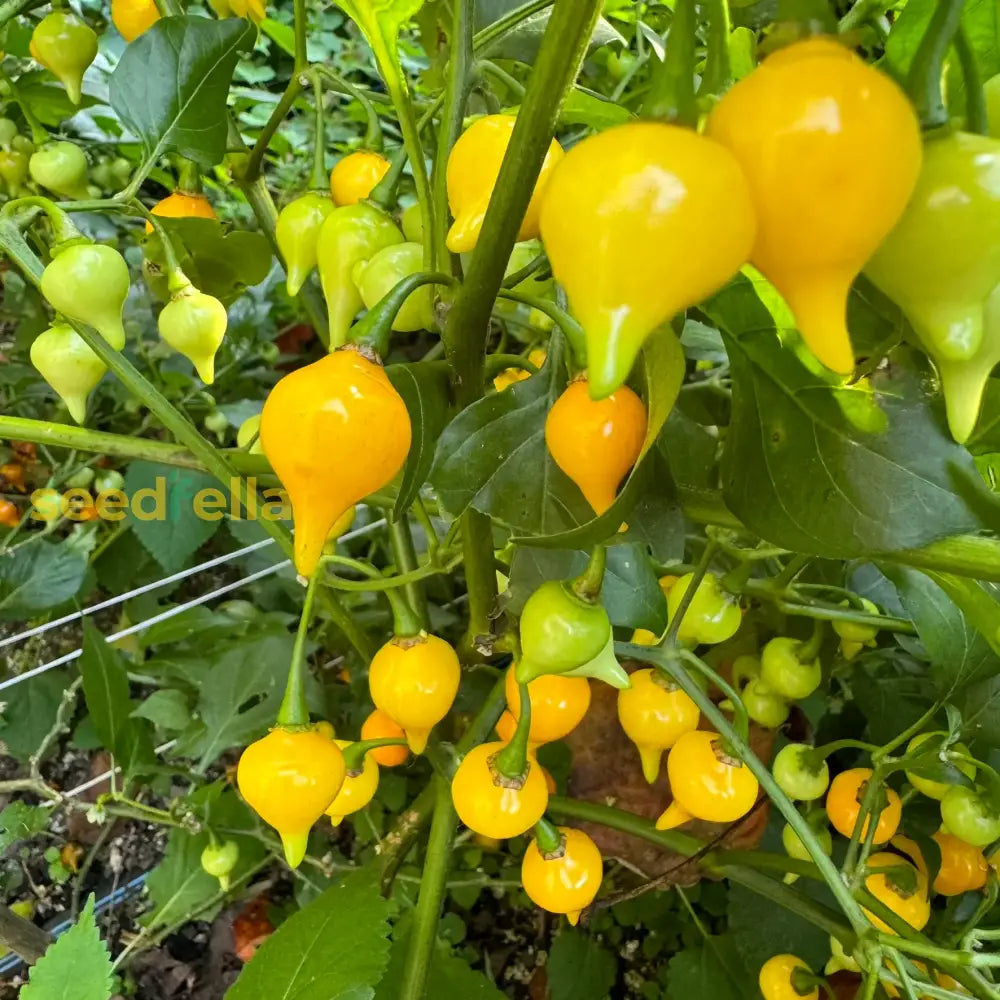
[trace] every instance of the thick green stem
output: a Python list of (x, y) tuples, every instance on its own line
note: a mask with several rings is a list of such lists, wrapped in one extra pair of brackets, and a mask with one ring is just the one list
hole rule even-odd
[(325, 193), (328, 189), (328, 180), (326, 172), (325, 141), (325, 112), (323, 88), (319, 74), (313, 74), (314, 101), (315, 105), (313, 161), (310, 188), (315, 191), (321, 191)]
[(304, 726), (308, 724), (309, 717), (305, 694), (305, 646), (318, 584), (325, 571), (325, 566), (322, 559), (315, 569), (309, 581), (297, 631), (283, 699), (279, 708), (276, 721), (279, 726)]
[(562, 836), (559, 831), (553, 824), (543, 817), (534, 827), (534, 838), (542, 855), (552, 854), (559, 850), (562, 844)]
[(975, 54), (970, 43), (966, 29), (960, 20), (954, 39), (954, 45), (958, 56), (964, 84), (966, 105), (965, 114), (967, 131), (979, 134), (988, 134), (988, 121), (987, 106), (981, 76)]
[[(390, 543), (397, 570), (402, 573), (413, 573), (419, 566), (408, 519), (404, 516), (398, 520), (390, 518), (388, 527)], [(420, 580), (414, 580), (404, 585), (404, 592), (408, 603), (415, 613), (422, 629), (430, 628), (430, 620), (426, 596)]]
[(393, 619), (393, 634), (395, 638), (409, 638), (419, 635), (424, 627), (423, 623), (414, 611), (410, 603), (403, 594), (394, 589), (388, 589), (384, 591), (391, 607)]
[(498, 294), (498, 298), (521, 303), (532, 307), (545, 314), (557, 324), (569, 343), (573, 360), (577, 368), (585, 370), (587, 363), (587, 353), (585, 335), (582, 326), (565, 310), (552, 301), (520, 292), (513, 288), (501, 288)]
[(307, 4), (306, 0), (293, 0), (294, 44), (295, 53), (293, 74), (297, 75), (307, 68), (308, 64), (307, 46), (308, 32), (308, 23)]
[(676, 0), (673, 18), (667, 38), (665, 60), (654, 67), (650, 89), (643, 106), (644, 116), (692, 127), (697, 123), (698, 113), (694, 84), (696, 31), (697, 23), (695, 0)]
[(517, 780), (525, 776), (529, 767), (528, 756), (528, 742), (531, 720), (531, 706), (527, 684), (518, 684), (520, 712), (515, 732), (508, 745), (495, 756), (494, 767), (504, 777)]
[(491, 312), (537, 178), (552, 139), (565, 96), (574, 83), (602, 5), (599, 0), (556, 0), (516, 123), (463, 285), (449, 314), (443, 335), (446, 353), (451, 364), (459, 406), (464, 408), (481, 395), (484, 357)]
[(478, 52), (512, 32), (527, 19), (553, 5), (554, 0), (533, 0), (516, 8), (475, 34), (473, 38), (473, 49)]
[(457, 819), (448, 783), (436, 776), (433, 780), (436, 789), (433, 815), (409, 944), (399, 996), (399, 1000), (424, 1000), (430, 966), (437, 935), (437, 927), (446, 886), (446, 881)]
[(942, 84), (944, 62), (960, 22), (964, 0), (938, 0), (919, 46), (914, 56), (907, 82), (907, 89), (918, 113), (923, 129), (932, 129), (947, 125), (948, 113), (944, 98)]
[(465, 573), (469, 620), (464, 644), (470, 652), (475, 651), (488, 656), (492, 651), (492, 618), (498, 595), (494, 555), (492, 522), (489, 517), (469, 507), (461, 517), (463, 562)]
[(593, 549), (587, 566), (582, 574), (572, 582), (571, 586), (574, 593), (582, 599), (591, 603), (595, 602), (599, 599), (603, 583), (606, 565), (607, 550), (605, 545), (599, 543)]
[(729, 46), (731, 29), (728, 0), (708, 0), (702, 5), (707, 14), (707, 53), (703, 76), (698, 93), (719, 97), (728, 87), (732, 81), (731, 59)]
[(242, 179), (249, 184), (255, 181), (260, 177), (263, 157), (273, 137), (296, 101), (303, 88), (302, 74), (296, 71), (291, 78), (285, 90), (254, 144), (242, 174)]

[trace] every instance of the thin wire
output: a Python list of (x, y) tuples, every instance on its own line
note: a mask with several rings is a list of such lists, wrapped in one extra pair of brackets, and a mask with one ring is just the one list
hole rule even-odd
[[(114, 774), (120, 773), (120, 767), (116, 767), (96, 776), (66, 792), (61, 796), (64, 798), (73, 798), (108, 779)], [(155, 748), (154, 752), (159, 755), (166, 752), (178, 744), (176, 739), (172, 739)]]

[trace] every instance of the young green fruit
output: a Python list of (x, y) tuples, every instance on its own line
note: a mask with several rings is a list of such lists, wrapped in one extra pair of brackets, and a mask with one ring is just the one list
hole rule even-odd
[(75, 105), (80, 104), (82, 77), (97, 55), (98, 45), (96, 33), (72, 12), (56, 10), (42, 19), (34, 29), (29, 47), (34, 58), (53, 73), (63, 85), (71, 102)]
[(128, 268), (122, 256), (112, 248), (100, 244), (80, 243), (69, 246), (57, 253), (41, 275), (41, 293), (56, 310), (69, 318), (95, 328), (114, 349), (121, 350), (125, 343), (125, 332), (122, 323), (122, 311), (130, 286)]
[(17, 124), (8, 118), (0, 118), (0, 148), (9, 149), (12, 141), (18, 133)]
[(239, 847), (235, 841), (229, 840), (220, 843), (211, 843), (204, 848), (201, 857), (201, 864), (204, 871), (217, 878), (223, 892), (228, 891), (230, 884), (229, 876), (239, 859)]
[(310, 273), (317, 265), (317, 244), (320, 230), (326, 217), (336, 208), (328, 195), (310, 192), (294, 200), (284, 207), (280, 213), (276, 225), (276, 240), (286, 264), (287, 280), (286, 286), (289, 296), (296, 296)]
[[(423, 270), (423, 246), (414, 242), (407, 242), (382, 248), (367, 260), (358, 262), (352, 270), (352, 279), (361, 296), (366, 308), (372, 309), (403, 279)], [(431, 329), (434, 325), (432, 289), (426, 285), (415, 290), (407, 297), (392, 323), (392, 329), (399, 332), (411, 332)]]
[(219, 300), (198, 290), (188, 282), (172, 296), (171, 300), (160, 313), (158, 327), (162, 339), (175, 350), (187, 357), (194, 365), (200, 378), (208, 385), (213, 384), (215, 355), (223, 341), (228, 322), (226, 309)]
[(29, 158), (25, 153), (17, 150), (0, 150), (0, 176), (13, 196), (19, 193), (24, 182), (28, 175), (29, 165)]
[(402, 211), (400, 222), (406, 241), (423, 244), (423, 218), (420, 203), (415, 202)]
[(80, 424), (84, 423), (88, 396), (106, 371), (106, 366), (70, 325), (59, 323), (40, 334), (31, 345), (30, 358), (33, 365), (65, 404), (74, 420)]
[(87, 185), (87, 162), (84, 153), (73, 143), (66, 141), (58, 141), (47, 144), (29, 157), (29, 170), (31, 177), (36, 183), (52, 192), (72, 200), (86, 200), (89, 196)]

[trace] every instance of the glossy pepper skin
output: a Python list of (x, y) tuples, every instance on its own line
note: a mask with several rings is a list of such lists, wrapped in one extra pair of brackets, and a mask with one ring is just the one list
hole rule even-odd
[[(366, 719), (361, 728), (361, 741), (385, 738), (405, 738), (405, 730), (386, 713), (376, 708)], [(407, 746), (385, 746), (370, 750), (368, 754), (380, 767), (395, 767), (404, 763), (410, 758)]]
[[(940, 801), (954, 785), (946, 782), (937, 781), (924, 777), (907, 769), (906, 776), (910, 783), (919, 791), (930, 798)], [(915, 753), (925, 743), (925, 752), (930, 751), (936, 743), (940, 747), (947, 734), (943, 732), (921, 733), (908, 742), (906, 750), (907, 754)], [(974, 779), (977, 772), (975, 765), (964, 761), (958, 761), (951, 764), (956, 769), (970, 779)], [(969, 754), (969, 748), (961, 743), (957, 743), (948, 749), (961, 754)]]
[(296, 868), (304, 857), (310, 828), (324, 813), (339, 791), (345, 777), (345, 766), (342, 753), (336, 743), (314, 729), (294, 731), (276, 728), (244, 750), (237, 767), (237, 782), (241, 794), (262, 819), (276, 829), (282, 841), (286, 860), (291, 868)]
[[(366, 309), (372, 309), (390, 292), (400, 280), (423, 270), (423, 246), (413, 242), (404, 242), (380, 249), (369, 259), (358, 262), (352, 270), (352, 278)], [(412, 332), (434, 328), (433, 297), (431, 286), (424, 285), (411, 292), (399, 310), (392, 324), (392, 329), (399, 332)]]
[(782, 748), (775, 757), (772, 767), (773, 774), (776, 782), (784, 793), (794, 800), (803, 801), (813, 801), (825, 795), (830, 783), (829, 767), (826, 760), (818, 761), (813, 758), (814, 748), (808, 745), (792, 743)]
[(603, 876), (603, 864), (600, 852), (593, 840), (583, 831), (568, 827), (558, 827), (561, 843), (558, 850), (550, 854), (543, 853), (533, 837), (522, 859), (521, 876), (522, 885), (528, 897), (538, 906), (551, 913), (565, 914), (571, 925), (576, 925), (583, 910), (590, 906), (599, 891)]
[(617, 707), (618, 717), (623, 729), (638, 750), (644, 776), (648, 783), (653, 784), (659, 776), (662, 753), (672, 747), (686, 733), (697, 729), (700, 719), (700, 710), (690, 697), (680, 689), (661, 680), (657, 672), (651, 669), (641, 669), (630, 674), (631, 687), (618, 693)]
[[(475, 248), (486, 212), (516, 123), (516, 116), (497, 114), (479, 118), (461, 135), (450, 153), (446, 170), (448, 201), (454, 221), (446, 238), (447, 248), (454, 253), (467, 253)], [(536, 238), (539, 234), (541, 207), (552, 172), (563, 156), (563, 150), (554, 138), (548, 149), (517, 236), (518, 241)]]
[[(871, 854), (867, 862), (867, 868), (900, 869), (899, 875), (893, 872), (882, 872), (869, 875), (865, 880), (866, 889), (914, 929), (920, 931), (930, 919), (927, 875), (898, 855), (887, 852)], [(864, 909), (865, 914), (876, 928), (889, 933), (893, 933), (888, 925), (869, 911)]]
[[(208, 200), (203, 194), (186, 192), (178, 190), (165, 197), (150, 209), (153, 215), (165, 218), (194, 218), (217, 219), (217, 215)], [(147, 220), (145, 230), (147, 234), (153, 232), (153, 226)]]
[(33, 365), (66, 405), (73, 419), (79, 424), (84, 424), (88, 396), (107, 370), (105, 364), (72, 327), (66, 324), (57, 324), (37, 336), (30, 348), (30, 358)]
[(647, 415), (641, 399), (627, 386), (622, 386), (610, 395), (595, 401), (590, 397), (586, 378), (571, 383), (554, 403), (547, 416), (545, 426), (546, 445), (558, 466), (579, 488), (596, 514), (601, 516), (614, 502), (619, 484), (638, 459), (646, 435)]
[(189, 283), (173, 295), (158, 317), (158, 328), (163, 341), (193, 362), (199, 376), (206, 385), (214, 383), (215, 356), (224, 338), (228, 323), (226, 308), (218, 299), (200, 291)]
[(353, 269), (358, 262), (369, 259), (381, 248), (404, 242), (402, 233), (387, 214), (372, 205), (364, 202), (337, 208), (327, 215), (320, 229), (316, 247), (319, 272), (329, 314), (331, 350), (346, 343), (347, 333), (354, 318), (364, 305), (363, 300), (353, 281)]
[(52, 307), (70, 319), (95, 328), (114, 349), (121, 350), (125, 344), (125, 332), (122, 323), (122, 313), (130, 284), (128, 268), (121, 254), (110, 247), (91, 243), (77, 243), (57, 252), (42, 274), (40, 283), (42, 293)]
[(706, 298), (729, 280), (748, 259), (755, 232), (754, 212), (746, 179), (730, 152), (716, 142), (682, 127), (652, 122), (621, 125), (583, 140), (560, 161), (545, 192), (540, 221), (541, 234), (556, 279), (566, 291), (572, 312), (584, 328), (587, 341), (589, 389), (595, 400), (608, 396), (625, 382), (646, 336), (676, 313)]
[(672, 829), (695, 818), (713, 822), (732, 822), (746, 815), (756, 802), (759, 788), (757, 780), (742, 761), (727, 755), (717, 734), (696, 729), (682, 735), (670, 750), (667, 765), (673, 801), (656, 821), (656, 829)]
[(64, 87), (71, 102), (75, 105), (80, 104), (82, 76), (97, 55), (98, 45), (96, 33), (72, 12), (57, 10), (44, 17), (34, 28), (29, 48), (33, 57), (56, 76)]
[(799, 659), (799, 651), (802, 645), (797, 639), (779, 636), (770, 640), (761, 651), (761, 680), (775, 693), (788, 700), (801, 700), (813, 693), (820, 684), (822, 677), (822, 670), (818, 657), (806, 663)]
[(372, 151), (362, 150), (344, 156), (333, 168), (330, 175), (330, 192), (334, 202), (338, 206), (354, 205), (368, 197), (390, 168), (390, 162), (378, 153)]
[(958, 131), (927, 141), (921, 174), (906, 212), (865, 269), (869, 278), (898, 304), (910, 322), (923, 350), (932, 358), (941, 380), (952, 434), (960, 442), (967, 440), (975, 427), (986, 382), (994, 365), (1000, 360), (1000, 298), (989, 309), (988, 301), (1000, 282), (1000, 140)]
[(988, 879), (989, 866), (981, 849), (966, 843), (959, 838), (944, 831), (939, 831), (932, 836), (941, 851), (941, 864), (933, 883), (933, 891), (946, 896), (954, 896), (984, 887)]
[[(839, 773), (831, 782), (826, 801), (826, 810), (832, 826), (843, 836), (850, 838), (859, 816), (867, 782), (872, 778), (873, 772), (867, 768), (855, 768)], [(902, 806), (899, 796), (892, 788), (884, 787), (883, 792), (886, 797), (886, 803), (878, 814), (873, 840), (874, 845), (887, 843), (895, 834), (901, 819)], [(865, 819), (861, 836), (866, 838), (871, 817)]]
[(0, 524), (10, 528), (16, 527), (20, 521), (20, 515), (17, 506), (13, 503), (5, 499), (0, 499)]
[[(542, 675), (527, 684), (531, 713), (528, 743), (536, 746), (562, 739), (575, 729), (583, 719), (590, 705), (591, 695), (589, 681), (585, 678), (560, 675)], [(517, 683), (515, 666), (511, 666), (506, 672), (505, 683), (505, 692), (508, 711), (515, 725), (520, 717), (520, 690)]]
[(87, 161), (83, 152), (79, 147), (68, 141), (58, 141), (49, 143), (31, 155), (28, 164), (31, 178), (38, 184), (57, 194), (73, 200), (85, 200), (90, 196), (87, 187)]
[(810, 969), (802, 960), (791, 954), (779, 954), (768, 959), (761, 968), (758, 977), (758, 984), (764, 1000), (820, 1000), (818, 986), (804, 993), (797, 989), (794, 980), (796, 972), (809, 973)]
[(944, 830), (954, 835), (968, 844), (982, 848), (1000, 839), (1000, 813), (975, 789), (956, 785), (951, 788), (941, 801), (941, 814)]
[(334, 203), (326, 195), (315, 192), (309, 192), (293, 200), (280, 211), (276, 225), (276, 239), (286, 265), (288, 295), (295, 297), (308, 277), (317, 264), (317, 245), (320, 230), (326, 218), (334, 209)]
[(584, 600), (574, 593), (568, 584), (553, 580), (542, 584), (527, 600), (522, 611), (519, 626), (522, 656), (515, 669), (518, 683), (526, 683), (545, 673), (599, 678), (617, 688), (626, 688), (630, 682), (614, 656), (611, 624), (603, 605)]
[[(359, 811), (371, 801), (377, 790), (379, 782), (379, 766), (368, 752), (364, 757), (362, 768), (358, 770), (348, 770), (339, 791), (325, 811), (333, 826), (338, 826), (346, 816)], [(336, 745), (343, 751), (352, 745), (350, 741), (335, 740)]]
[(217, 878), (223, 892), (228, 891), (230, 884), (229, 877), (239, 858), (239, 846), (235, 841), (227, 840), (221, 843), (211, 843), (204, 848), (200, 859), (203, 870), (208, 874)]
[(416, 636), (394, 638), (380, 648), (372, 660), (369, 671), (369, 688), (374, 704), (404, 731), (411, 751), (418, 754), (424, 751), (431, 729), (446, 716), (454, 701), (460, 683), (461, 669), (457, 655), (450, 644), (436, 636), (422, 633)]
[(29, 172), (29, 157), (27, 153), (16, 149), (1, 149), (0, 154), (0, 175), (9, 193), (14, 197), (19, 196)]
[(492, 760), (506, 745), (496, 742), (479, 745), (466, 755), (457, 769), (452, 780), (452, 797), (459, 819), (475, 833), (498, 839), (507, 839), (521, 835), (533, 827), (544, 814), (549, 795), (542, 769), (533, 756), (529, 755), (526, 775), (521, 780), (507, 779), (495, 770)]
[(706, 133), (732, 151), (750, 184), (757, 220), (757, 232), (750, 260), (773, 283), (789, 305), (806, 344), (824, 365), (845, 375), (854, 369), (854, 358), (846, 325), (846, 302), (851, 283), (902, 215), (921, 170), (921, 139), (918, 119), (905, 94), (888, 76), (870, 66), (833, 39), (817, 37), (796, 43), (774, 53), (723, 97), (710, 114)]
[(141, 35), (159, 20), (159, 13), (153, 0), (111, 0), (111, 18), (115, 26), (126, 42), (130, 42)]
[[(733, 597), (722, 589), (718, 576), (707, 572), (699, 583), (694, 596), (683, 617), (677, 634), (679, 639), (701, 644), (719, 644), (735, 634), (742, 620), (740, 608)], [(668, 613), (670, 620), (675, 616), (686, 593), (694, 578), (692, 574), (685, 574), (674, 583), (667, 594)]]
[(309, 577), (315, 568), (331, 528), (342, 515), (368, 494), (385, 486), (401, 469), (410, 448), (411, 428), (407, 408), (380, 365), (367, 359), (358, 351), (346, 347), (282, 378), (269, 393), (261, 415), (260, 440), (265, 454), (289, 495), (295, 526), (295, 565), (300, 574)]

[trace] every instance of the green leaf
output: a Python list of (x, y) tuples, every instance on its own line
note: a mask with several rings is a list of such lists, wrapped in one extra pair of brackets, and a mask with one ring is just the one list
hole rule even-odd
[[(659, 635), (666, 628), (667, 620), (666, 600), (649, 560), (641, 546), (635, 543), (610, 546), (607, 552), (607, 565), (601, 593), (601, 600), (613, 625), (631, 628), (645, 628)], [(581, 574), (589, 559), (587, 552), (518, 547), (515, 551), (511, 567), (507, 608), (512, 614), (519, 614), (526, 600), (542, 582), (553, 579), (568, 579)]]
[(634, 115), (620, 104), (577, 87), (569, 94), (560, 111), (559, 120), (560, 126), (584, 125), (596, 130), (602, 130), (626, 123), (633, 119)]
[(226, 996), (226, 1000), (328, 1000), (370, 1000), (374, 995), (374, 987), (384, 973), (389, 959), (388, 920), (391, 904), (380, 896), (376, 871), (366, 868), (346, 876), (340, 884), (330, 888), (309, 905), (296, 913), (265, 941)]
[(148, 719), (159, 729), (172, 732), (184, 729), (190, 723), (191, 713), (186, 698), (182, 692), (176, 689), (162, 689), (154, 692), (132, 711), (132, 717)]
[[(697, 997), (711, 998), (715, 1000), (746, 1000), (746, 991), (743, 987), (747, 974), (736, 951), (732, 935), (710, 937), (675, 954), (669, 961), (667, 997), (671, 1000), (686, 1000)], [(755, 905), (750, 910), (756, 914), (760, 908)]]
[(218, 530), (221, 520), (208, 520), (197, 515), (194, 502), (200, 491), (208, 489), (219, 490), (219, 483), (215, 478), (204, 473), (142, 461), (131, 463), (126, 474), (125, 491), (130, 500), (128, 519), (141, 543), (167, 573), (175, 572), (184, 566), (191, 555)]
[[(615, 957), (592, 939), (577, 931), (563, 931), (554, 939), (546, 968), (548, 977), (550, 1000), (604, 1000), (616, 980), (617, 964)], [(691, 994), (708, 996), (712, 994)]]
[(368, 42), (384, 75), (389, 66), (396, 72), (398, 86), (406, 86), (398, 51), (398, 37), (402, 28), (423, 6), (425, 0), (336, 0), (336, 4), (355, 22)]
[(199, 771), (212, 763), (228, 748), (243, 745), (264, 733), (273, 720), (283, 693), (293, 645), (292, 636), (285, 634), (272, 634), (226, 649), (201, 681), (195, 718), (179, 739), (177, 753), (199, 759)]
[(87, 560), (81, 553), (64, 545), (37, 540), (19, 547), (16, 552), (9, 549), (0, 553), (0, 620), (15, 620), (29, 618), (38, 613), (57, 606), (75, 596), (83, 583), (87, 569)]
[(112, 962), (106, 944), (101, 941), (94, 917), (94, 896), (90, 895), (76, 923), (50, 946), (42, 957), (31, 969), (29, 983), (20, 993), (21, 1000), (108, 1000), (112, 995), (114, 982)]
[[(198, 218), (160, 219), (176, 250), (178, 265), (198, 289), (217, 298), (225, 304), (230, 304), (249, 287), (258, 284), (266, 278), (272, 261), (272, 251), (263, 233), (243, 230), (228, 231), (218, 220)], [(155, 232), (146, 236), (141, 244), (147, 260), (156, 266), (156, 273), (146, 268), (146, 280), (154, 294), (163, 302), (169, 299), (166, 256), (159, 235)]]
[(104, 637), (92, 622), (85, 619), (83, 649), (79, 663), (85, 697), (93, 726), (103, 746), (114, 754), (116, 762), (127, 776), (155, 761), (148, 725), (133, 718), (127, 670), (119, 653), (105, 641)]
[(16, 842), (30, 838), (46, 828), (51, 811), (43, 807), (28, 805), (20, 801), (12, 801), (0, 813), (0, 855), (3, 855)]
[(22, 762), (26, 762), (37, 750), (42, 740), (53, 726), (63, 693), (69, 681), (67, 671), (57, 669), (46, 671), (3, 692), (3, 716), (0, 720), (0, 737), (9, 755)]
[(919, 547), (937, 539), (977, 529), (981, 524), (972, 509), (951, 487), (956, 473), (975, 469), (970, 454), (951, 440), (938, 413), (931, 410), (919, 375), (905, 350), (893, 356), (893, 363), (870, 377), (870, 386), (843, 386), (808, 369), (778, 338), (771, 315), (757, 297), (750, 281), (740, 278), (703, 307), (724, 332), (732, 368), (733, 412), (722, 463), (724, 497), (729, 508), (752, 531), (768, 541), (798, 552), (834, 558), (847, 558)]
[(593, 520), (593, 512), (576, 486), (562, 473), (548, 452), (543, 435), (547, 413), (567, 383), (560, 337), (553, 337), (545, 363), (537, 374), (500, 392), (487, 395), (458, 414), (440, 435), (431, 478), (443, 507), (456, 518), (469, 506), (489, 515), (521, 536), (554, 534)]
[(109, 96), (112, 107), (141, 139), (149, 162), (172, 150), (207, 168), (223, 161), (227, 132), (226, 103), (233, 72), (241, 51), (252, 49), (258, 31), (249, 21), (238, 18), (215, 20), (191, 15), (162, 18), (126, 48), (110, 79)]
[(95, 98), (87, 94), (82, 94), (80, 105), (73, 105), (63, 87), (52, 79), (51, 75), (38, 71), (31, 71), (18, 77), (17, 84), (18, 100), (27, 104), (30, 110), (43, 124), (53, 128), (60, 127), (80, 110), (92, 107), (100, 102)]
[[(997, 629), (1000, 625), (1000, 605), (976, 583), (945, 574), (919, 571), (897, 566), (883, 566), (882, 571), (895, 585), (907, 614), (912, 619), (931, 662), (933, 679), (938, 690), (945, 696), (950, 696), (979, 681), (1000, 674), (1000, 658), (991, 643), (997, 643)], [(988, 636), (977, 631), (955, 599), (943, 588), (942, 584), (963, 597), (964, 603), (972, 606), (984, 603), (979, 615), (987, 626), (993, 625)]]
[(261, 30), (269, 37), (288, 55), (294, 58), (295, 52), (294, 30), (290, 25), (268, 18), (264, 18), (258, 23)]
[(403, 365), (397, 364), (386, 366), (385, 373), (402, 398), (410, 415), (412, 432), (411, 445), (393, 512), (396, 518), (403, 516), (415, 500), (431, 469), (438, 440), (448, 421), (448, 407), (449, 391), (447, 367), (433, 362), (417, 362)]

